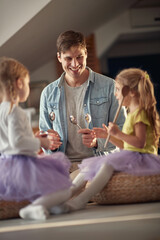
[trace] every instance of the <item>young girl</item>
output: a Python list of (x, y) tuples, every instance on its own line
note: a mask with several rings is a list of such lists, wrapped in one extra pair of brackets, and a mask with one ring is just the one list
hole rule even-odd
[(129, 86), (129, 92), (126, 97), (124, 97), (123, 105), (128, 108), (128, 115), (124, 124), (122, 131), (120, 131), (117, 125), (113, 123), (109, 123), (108, 129), (104, 124), (102, 128), (94, 128), (94, 132), (98, 138), (106, 138), (109, 133), (110, 135), (110, 142), (120, 148), (120, 152), (111, 153), (106, 156), (90, 158), (83, 160), (79, 166), (80, 170), (80, 174), (75, 178), (73, 182), (75, 186), (73, 190), (76, 191), (83, 185), (86, 180), (91, 180), (89, 187), (77, 197), (70, 200), (64, 205), (54, 208), (55, 213), (81, 209), (85, 206), (92, 196), (102, 190), (111, 177), (114, 171), (122, 171), (130, 174), (139, 175), (145, 175), (160, 174), (160, 158), (157, 154), (158, 145), (160, 134), (160, 120), (156, 108), (156, 103), (153, 86), (150, 79), (149, 75), (145, 72), (139, 69), (130, 69), (124, 70), (119, 73), (116, 78), (115, 89), (115, 96), (120, 103), (122, 99), (121, 91), (123, 86)]
[[(0, 94), (1, 98), (0, 109), (0, 120), (1, 118), (0, 128), (0, 200), (13, 200), (17, 201), (28, 200), (32, 202), (30, 205), (20, 210), (20, 215), (22, 218), (35, 219), (46, 219), (48, 216), (52, 206), (62, 203), (68, 199), (69, 199), (71, 192), (70, 187), (72, 184), (69, 175), (70, 162), (63, 153), (55, 153), (52, 155), (47, 155), (37, 156), (37, 151), (42, 147), (46, 149), (53, 149), (57, 148), (56, 143), (56, 136), (50, 136), (52, 139), (40, 136), (34, 137), (31, 126), (23, 109), (17, 105), (20, 103), (26, 101), (29, 94), (29, 72), (22, 64), (15, 60), (10, 58), (0, 58)], [(55, 141), (52, 141), (53, 137)]]

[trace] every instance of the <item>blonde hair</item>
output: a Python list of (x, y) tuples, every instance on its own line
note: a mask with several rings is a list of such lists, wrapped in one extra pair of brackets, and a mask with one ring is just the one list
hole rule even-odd
[(139, 110), (138, 115), (142, 110), (146, 110), (147, 116), (152, 127), (154, 132), (154, 140), (157, 147), (160, 135), (160, 118), (156, 108), (156, 99), (154, 93), (154, 88), (152, 83), (150, 77), (147, 72), (140, 69), (134, 68), (131, 68), (123, 70), (116, 76), (116, 79), (120, 84), (129, 86), (131, 90), (135, 90), (138, 94), (139, 100)]
[(4, 89), (8, 94), (11, 100), (11, 103), (10, 112), (12, 108), (14, 103), (17, 96), (16, 89), (15, 91), (16, 81), (20, 78), (25, 78), (28, 73), (29, 75), (29, 72), (27, 68), (22, 64), (16, 60), (11, 58), (3, 57), (1, 58), (0, 59), (0, 80), (1, 92), (2, 96), (3, 94)]

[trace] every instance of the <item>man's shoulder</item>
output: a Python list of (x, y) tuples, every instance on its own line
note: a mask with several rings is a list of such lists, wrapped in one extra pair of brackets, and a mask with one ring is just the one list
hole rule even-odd
[(111, 78), (105, 75), (99, 73), (93, 72), (94, 76), (94, 80), (95, 84), (103, 87), (108, 87), (114, 85), (114, 79)]
[(42, 94), (48, 94), (53, 91), (56, 89), (54, 88), (57, 88), (59, 84), (60, 80), (60, 78), (58, 78), (58, 79), (50, 83), (44, 88), (42, 92), (44, 93)]

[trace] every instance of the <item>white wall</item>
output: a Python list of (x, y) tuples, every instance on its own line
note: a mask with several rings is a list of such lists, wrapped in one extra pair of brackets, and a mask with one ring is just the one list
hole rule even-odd
[(160, 32), (160, 27), (145, 27), (133, 28), (131, 27), (130, 14), (129, 9), (122, 14), (116, 17), (116, 18), (109, 22), (105, 24), (95, 31), (96, 44), (97, 50), (97, 54), (99, 58), (103, 55), (104, 52), (112, 46), (121, 34), (129, 34), (150, 32), (151, 33), (159, 30)]
[(37, 81), (46, 80), (50, 82), (51, 82), (57, 79), (56, 67), (56, 63), (55, 59), (54, 59), (50, 61), (44, 65), (40, 68), (39, 68), (35, 71), (30, 74), (31, 81)]
[[(95, 30), (96, 49), (98, 58), (101, 58), (105, 52), (108, 52), (106, 51), (112, 48), (112, 47), (116, 42), (121, 34), (127, 34), (146, 33), (150, 32), (151, 33), (160, 30), (160, 27), (149, 27), (133, 28), (131, 27), (130, 14), (129, 10), (126, 11), (109, 22), (108, 22), (99, 28)], [(121, 54), (125, 55), (133, 53), (136, 54), (153, 53), (158, 52), (160, 51), (160, 47), (159, 42), (148, 42), (142, 41), (141, 44), (133, 43), (131, 48), (131, 45), (126, 45), (126, 50), (125, 52), (121, 52), (121, 50), (118, 45), (112, 53), (110, 52), (112, 56), (117, 54), (117, 56)], [(39, 79), (45, 79), (49, 81), (50, 82), (56, 79), (57, 79), (56, 72), (56, 64), (54, 60), (50, 62), (49, 62), (42, 67), (38, 69), (33, 73), (31, 75), (31, 79), (32, 81), (36, 81)], [(101, 61), (102, 67), (102, 72), (106, 73), (108, 72), (106, 60), (105, 58), (105, 62)]]
[(102, 72), (106, 74), (108, 73), (107, 58), (107, 57), (130, 56), (160, 53), (160, 46), (159, 41), (153, 40), (148, 41), (144, 40), (140, 41), (125, 42), (121, 41), (119, 43), (119, 39), (121, 35), (131, 35), (144, 33), (147, 34), (154, 34), (154, 32), (160, 31), (160, 27), (159, 26), (153, 27), (144, 27), (134, 28), (131, 26), (130, 11), (128, 10), (126, 11), (109, 22), (105, 24), (95, 31), (96, 46), (97, 54), (98, 58), (100, 59)]
[(1, 46), (12, 36), (21, 28), (44, 7), (52, 0), (0, 0), (0, 46)]

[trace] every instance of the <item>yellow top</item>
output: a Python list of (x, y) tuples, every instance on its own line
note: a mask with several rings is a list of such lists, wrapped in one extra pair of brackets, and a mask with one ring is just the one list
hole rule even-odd
[(134, 125), (139, 122), (141, 122), (147, 125), (146, 143), (144, 147), (145, 148), (137, 148), (125, 142), (124, 143), (124, 150), (136, 151), (138, 152), (156, 154), (157, 156), (157, 149), (155, 145), (154, 146), (153, 137), (153, 130), (147, 117), (147, 115), (145, 111), (143, 110), (137, 115), (139, 109), (136, 109), (133, 113), (129, 113), (123, 126), (122, 132), (129, 135), (134, 135)]

